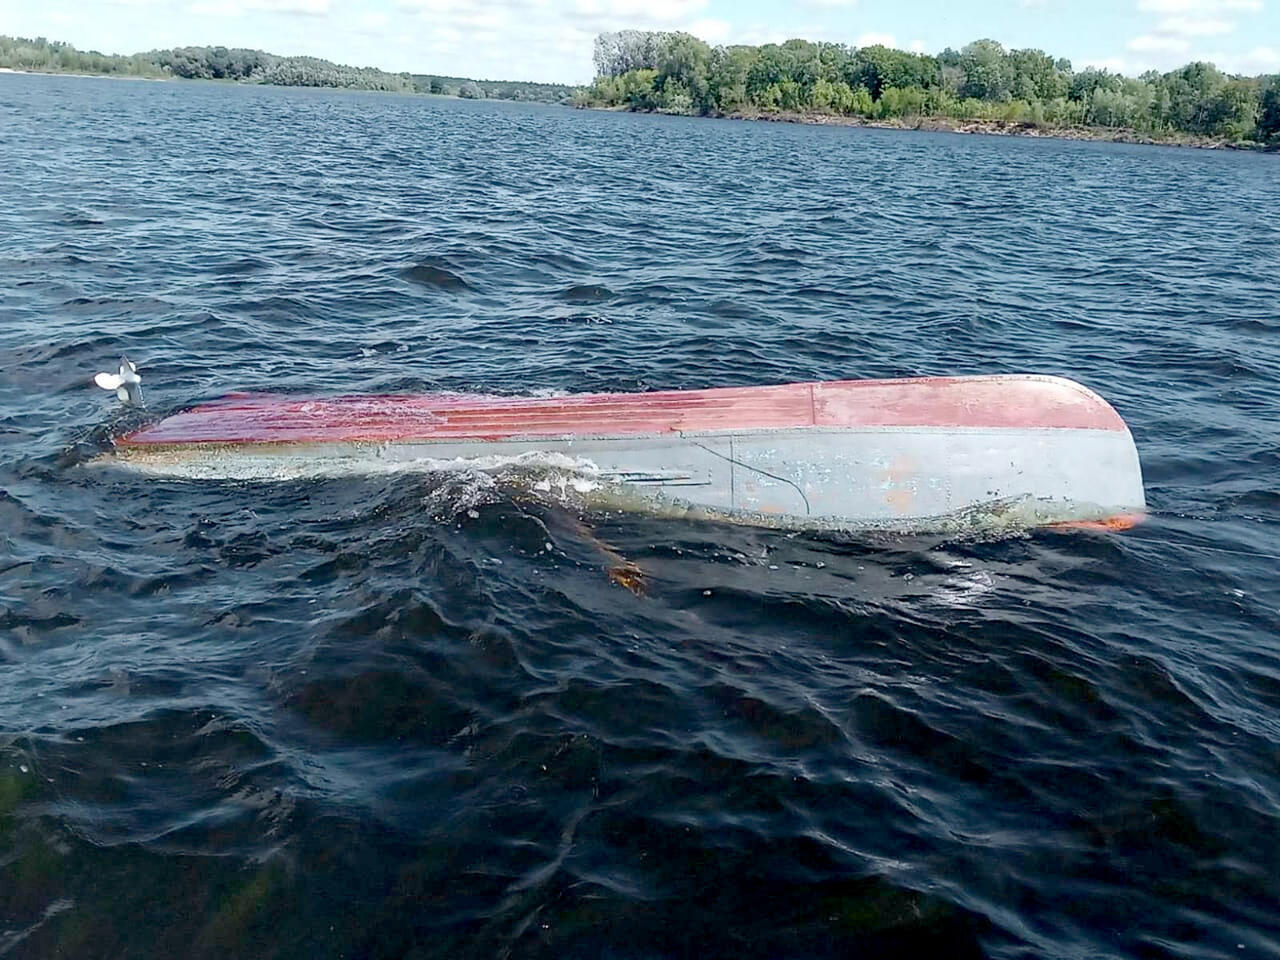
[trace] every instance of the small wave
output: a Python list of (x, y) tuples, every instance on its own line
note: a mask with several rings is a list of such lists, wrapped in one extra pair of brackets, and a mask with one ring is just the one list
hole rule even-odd
[(562, 290), (558, 295), (560, 299), (573, 304), (595, 304), (609, 301), (616, 296), (614, 292), (603, 286), (597, 285), (575, 285)]
[(259, 257), (242, 257), (218, 264), (211, 269), (212, 273), (223, 276), (239, 276), (259, 273), (269, 269), (274, 265), (269, 260)]
[(469, 284), (460, 276), (451, 270), (429, 263), (424, 262), (402, 270), (402, 275), (406, 280), (419, 285), (443, 290), (456, 291), (469, 289)]
[(104, 221), (88, 213), (77, 211), (68, 211), (59, 218), (59, 223), (64, 226), (73, 227), (89, 227), (102, 226)]

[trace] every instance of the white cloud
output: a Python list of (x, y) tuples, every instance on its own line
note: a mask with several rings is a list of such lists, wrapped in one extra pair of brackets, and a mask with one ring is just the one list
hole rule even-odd
[(917, 39), (912, 41), (909, 48), (912, 52), (919, 53), (923, 53), (927, 50), (925, 44), (922, 40)]
[(1214, 52), (1198, 55), (1195, 59), (1214, 63), (1218, 68), (1228, 73), (1250, 76), (1261, 74), (1280, 72), (1280, 48), (1270, 47), (1257, 47), (1242, 54), (1236, 54), (1221, 52)]
[(246, 9), (288, 13), (295, 13), (313, 15), (324, 15), (330, 12), (330, 0), (240, 0), (240, 5)]
[(631, 26), (650, 24), (663, 24), (687, 20), (702, 11), (707, 5), (708, 0), (576, 0), (574, 14), (579, 19), (586, 21)]
[(723, 44), (733, 35), (733, 27), (729, 22), (721, 19), (704, 18), (693, 22), (687, 28), (688, 32), (710, 44)]
[[(212, 16), (239, 16), (249, 11), (257, 11), (322, 16), (330, 13), (330, 0), (198, 0), (187, 8), (187, 12), (197, 15)], [(146, 0), (122, 0), (128, 3), (146, 2)]]
[(1165, 17), (1156, 29), (1157, 33), (1178, 37), (1215, 37), (1235, 30), (1235, 20), (1223, 20), (1210, 17)]
[(1264, 8), (1263, 0), (1138, 0), (1137, 7), (1139, 11), (1169, 14), (1210, 14), (1224, 11), (1257, 12)]
[(758, 46), (770, 43), (781, 43), (788, 39), (799, 36), (810, 37), (813, 29), (807, 27), (787, 30), (772, 26), (756, 24), (741, 27), (735, 26), (727, 21), (712, 19), (700, 19), (680, 28), (713, 45), (745, 45)]
[(1131, 51), (1147, 53), (1182, 53), (1190, 50), (1190, 42), (1180, 37), (1149, 35), (1139, 35), (1128, 42), (1127, 47)]
[(1192, 40), (1203, 37), (1222, 36), (1236, 31), (1240, 15), (1263, 11), (1265, 0), (1136, 0), (1139, 12), (1158, 15), (1159, 19), (1142, 34), (1131, 39), (1126, 46), (1130, 51), (1143, 54), (1141, 68), (1156, 67), (1165, 70), (1192, 59), (1220, 61), (1231, 60), (1242, 62), (1246, 58), (1198, 54), (1192, 58)]
[(527, 30), (561, 29), (566, 27), (588, 35), (583, 38), (575, 34), (575, 42), (583, 43), (588, 56), (594, 34), (601, 31), (623, 29), (652, 29), (687, 30), (714, 42), (731, 32), (731, 26), (722, 20), (696, 17), (707, 7), (709, 0), (571, 0), (567, 3), (554, 3), (550, 0), (493, 0), (482, 7), (471, 0), (398, 0), (398, 7), (439, 28), (492, 29), (510, 29), (511, 49), (525, 49)]
[(1118, 73), (1126, 74), (1139, 72), (1129, 61), (1119, 57), (1110, 57), (1082, 61), (1081, 66)]
[(577, 83), (587, 82), (594, 73), (591, 58), (596, 33), (627, 28), (687, 31), (713, 45), (780, 41), (794, 34), (748, 26), (738, 27), (726, 20), (705, 15), (710, 0), (490, 0), (482, 6), (471, 0), (395, 0), (404, 19), (393, 27), (397, 36), (413, 36), (413, 48), (419, 55), (409, 69), (424, 73), (473, 76), (490, 79), (525, 79)]
[(856, 47), (862, 47), (878, 45), (882, 45), (891, 48), (897, 48), (897, 40), (892, 34), (873, 32), (868, 32), (859, 36), (855, 42)]
[(1232, 32), (1236, 26), (1234, 22), (1220, 19), (1206, 18), (1170, 17), (1161, 21), (1156, 32), (1163, 35), (1180, 36), (1206, 36), (1226, 34)]

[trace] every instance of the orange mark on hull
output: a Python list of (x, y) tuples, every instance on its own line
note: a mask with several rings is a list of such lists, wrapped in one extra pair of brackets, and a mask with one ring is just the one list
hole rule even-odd
[(884, 496), (885, 503), (899, 515), (907, 515), (914, 505), (918, 472), (913, 458), (905, 454), (898, 454), (886, 470), (880, 474), (883, 484), (887, 485), (888, 491)]
[(1132, 514), (1120, 514), (1099, 520), (1079, 521), (1066, 521), (1049, 524), (1050, 529), (1072, 529), (1120, 532), (1133, 529), (1145, 520), (1145, 514), (1134, 513)]
[(647, 588), (644, 572), (636, 565), (624, 559), (620, 565), (607, 568), (607, 575), (612, 582), (623, 587), (637, 597), (645, 596)]

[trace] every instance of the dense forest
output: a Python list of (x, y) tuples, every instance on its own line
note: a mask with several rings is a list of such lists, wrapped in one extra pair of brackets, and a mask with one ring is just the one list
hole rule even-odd
[(574, 89), (563, 85), (414, 75), (341, 65), (313, 57), (285, 57), (257, 50), (216, 47), (188, 47), (122, 56), (79, 50), (70, 44), (0, 35), (0, 67), (24, 71), (146, 77), (221, 80), (263, 84), (443, 94), (467, 97), (557, 102), (568, 101)]
[(1152, 71), (1133, 78), (1093, 68), (1074, 71), (1070, 62), (1033, 49), (1007, 50), (994, 40), (978, 40), (957, 51), (950, 48), (935, 56), (874, 45), (860, 48), (799, 40), (760, 46), (711, 46), (689, 34), (635, 31), (600, 34), (595, 43), (596, 81), (576, 95), (577, 104), (714, 116), (742, 114), (826, 114), (882, 120), (936, 117), (960, 120), (991, 120), (1051, 127), (1095, 126), (1133, 130), (1155, 138), (1185, 135), (1220, 138), (1227, 141), (1280, 144), (1280, 76), (1250, 78), (1225, 75), (1211, 64), (1198, 62), (1164, 74)]

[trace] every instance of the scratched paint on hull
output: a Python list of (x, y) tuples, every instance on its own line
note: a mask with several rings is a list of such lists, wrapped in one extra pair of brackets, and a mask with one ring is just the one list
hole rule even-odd
[(1046, 376), (993, 376), (815, 383), (629, 394), (589, 394), (542, 398), (442, 394), (297, 398), (266, 394), (236, 394), (176, 414), (120, 439), (125, 446), (198, 443), (330, 442), (542, 438), (578, 436), (638, 436), (669, 433), (701, 433), (831, 427), (1035, 428), (1125, 430), (1124, 422), (1104, 400), (1074, 381)]

